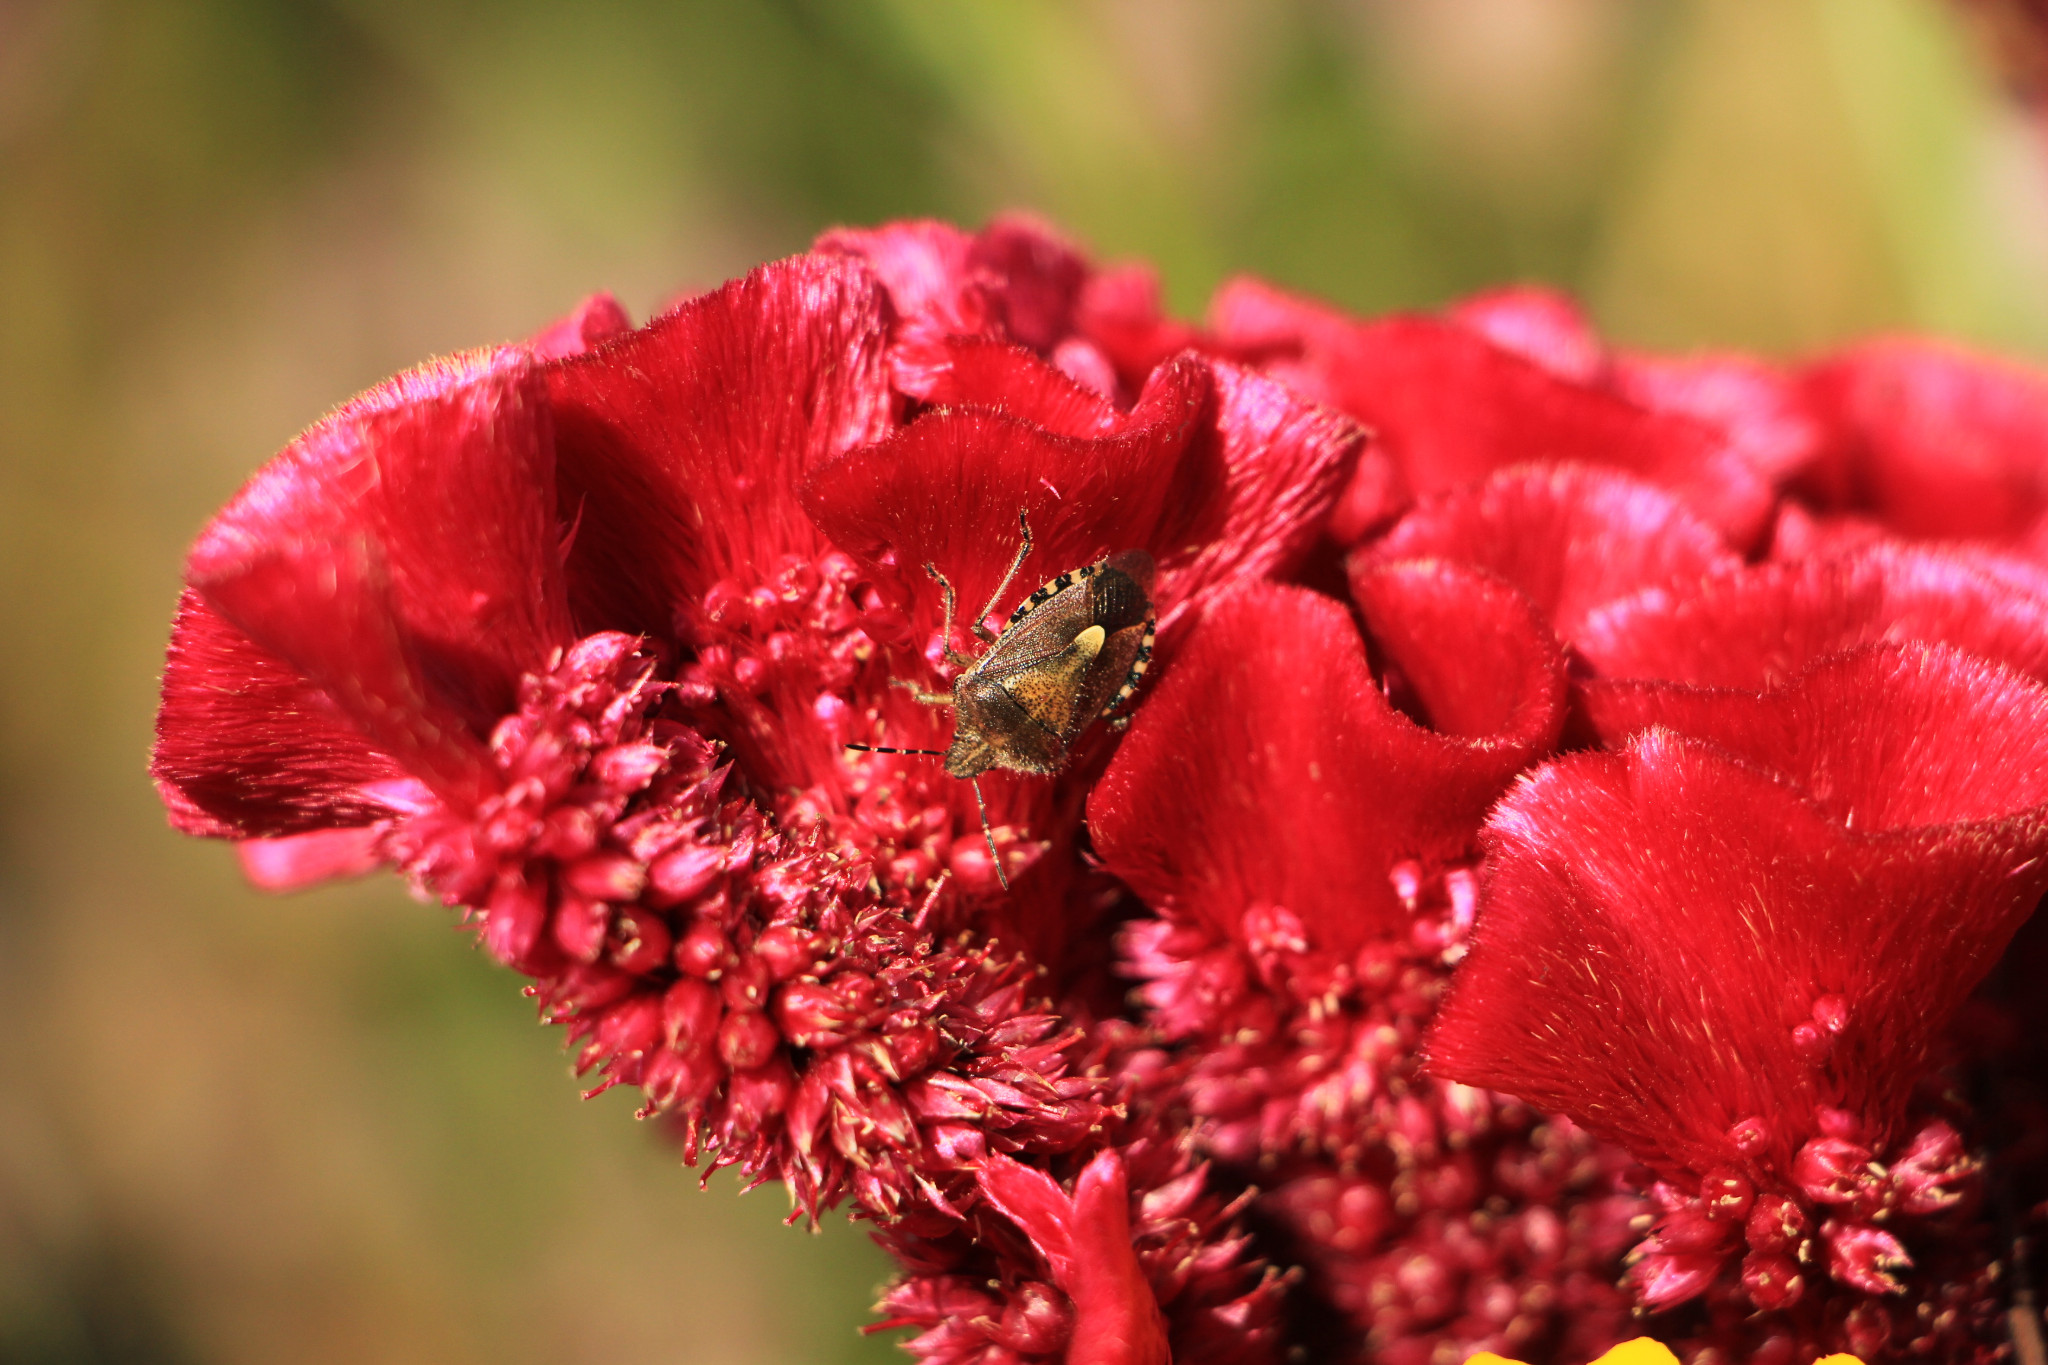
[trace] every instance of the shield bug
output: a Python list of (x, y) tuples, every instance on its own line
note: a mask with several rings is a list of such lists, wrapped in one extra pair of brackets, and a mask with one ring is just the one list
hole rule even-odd
[(1061, 574), (1035, 591), (1011, 613), (998, 634), (983, 623), (1001, 602), (1033, 547), (1027, 515), (1019, 512), (1021, 542), (999, 586), (968, 627), (987, 648), (977, 657), (964, 656), (951, 646), (957, 596), (947, 577), (931, 562), (923, 566), (942, 588), (945, 619), (944, 658), (962, 669), (949, 693), (930, 692), (898, 679), (921, 702), (954, 710), (955, 735), (945, 751), (850, 744), (855, 751), (940, 756), (949, 775), (973, 783), (987, 842), (1002, 886), (1009, 887), (976, 777), (993, 768), (1046, 776), (1065, 767), (1071, 745), (1095, 720), (1109, 716), (1132, 696), (1150, 664), (1157, 614), (1150, 596), (1156, 568), (1150, 554), (1136, 548)]

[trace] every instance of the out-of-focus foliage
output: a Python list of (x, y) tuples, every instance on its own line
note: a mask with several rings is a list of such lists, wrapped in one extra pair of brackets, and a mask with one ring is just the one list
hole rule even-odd
[(888, 1360), (887, 1342), (853, 1335), (883, 1264), (854, 1230), (784, 1231), (776, 1193), (703, 1195), (618, 1095), (583, 1104), (512, 982), (387, 881), (277, 901), (244, 890), (226, 850), (172, 837), (142, 775), (156, 672), (184, 541), (254, 465), (337, 399), (432, 352), (521, 334), (601, 286), (636, 310), (800, 246), (829, 223), (1037, 207), (1112, 255), (1155, 258), (1178, 308), (1194, 312), (1224, 273), (1245, 269), (1370, 310), (1532, 276), (1577, 289), (1623, 341), (1800, 349), (1876, 327), (1927, 327), (2026, 350), (2048, 346), (2048, 153), (1977, 69), (1947, 10), (1929, 0), (665, 0), (567, 5), (531, 0), (0, 0), (0, 903), (0, 1361), (612, 1362)]

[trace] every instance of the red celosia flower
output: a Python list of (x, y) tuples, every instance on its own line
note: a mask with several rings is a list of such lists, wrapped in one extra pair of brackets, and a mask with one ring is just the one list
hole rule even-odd
[[(1916, 343), (1851, 350), (1790, 375), (1743, 357), (1660, 359), (1608, 349), (1567, 300), (1533, 289), (1481, 295), (1437, 316), (1360, 320), (1248, 281), (1226, 287), (1201, 330), (1164, 318), (1144, 267), (1100, 270), (1042, 226), (1006, 219), (975, 235), (930, 222), (842, 232), (636, 329), (605, 295), (525, 343), (429, 364), (339, 408), (261, 471), (198, 540), (173, 636), (153, 771), (179, 828), (237, 840), (254, 879), (281, 888), (388, 864), (470, 916), (606, 1085), (636, 1085), (691, 1158), (786, 1182), (806, 1214), (849, 1201), (904, 1267), (881, 1310), (936, 1365), (1373, 1360), (1422, 1365), (1476, 1350), (1584, 1361), (1628, 1335), (1631, 1305), (1697, 1360), (1786, 1360), (1844, 1345), (1872, 1359), (1990, 1360), (2001, 1303), (1986, 1162), (2018, 1199), (2048, 1197), (2047, 1108), (2027, 1072), (2040, 1004), (1973, 992), (2048, 886), (2048, 570), (2039, 563), (2040, 380)], [(946, 723), (894, 683), (941, 690), (951, 675), (937, 566), (972, 610), (1009, 566), (1023, 513), (1036, 544), (1004, 610), (1044, 579), (1130, 548), (1157, 561), (1158, 656), (1127, 736), (1091, 729), (1052, 778), (985, 777), (999, 879), (972, 792), (927, 758), (849, 753), (849, 743), (935, 748)], [(2044, 935), (2028, 933), (1999, 974), (2024, 977)]]
[(1523, 1095), (1625, 1145), (1658, 1174), (1659, 1221), (1634, 1270), (1640, 1296), (1655, 1307), (1706, 1295), (1704, 1332), (1725, 1345), (1743, 1339), (1742, 1318), (1766, 1309), (1748, 1347), (1800, 1359), (1840, 1345), (1868, 1358), (1896, 1349), (1967, 1360), (1997, 1321), (1996, 1256), (1975, 1219), (1980, 1167), (1954, 1125), (1965, 1120), (1954, 1096), (1919, 1095), (1945, 1025), (2048, 885), (2048, 691), (1950, 649), (1878, 646), (1828, 657), (1776, 692), (1715, 691), (1662, 682), (1593, 685), (1586, 696), (1595, 729), (1616, 752), (1563, 759), (1527, 776), (1490, 819), (1487, 897), (1474, 948), (1430, 1043), (1437, 1073)]
[[(965, 788), (928, 763), (848, 756), (849, 739), (928, 745), (942, 735), (892, 678), (934, 683), (940, 595), (919, 564), (944, 564), (964, 601), (984, 600), (1009, 557), (1020, 509), (1030, 514), (1041, 577), (1134, 546), (1158, 559), (1157, 606), (1170, 624), (1225, 582), (1285, 570), (1307, 551), (1361, 437), (1259, 377), (1193, 358), (1161, 368), (1125, 413), (995, 338), (981, 339), (983, 394), (906, 423), (887, 380), (886, 297), (859, 263), (813, 256), (768, 268), (625, 336), (601, 302), (532, 343), (429, 367), (354, 401), (297, 441), (224, 511), (195, 548), (166, 683), (156, 773), (181, 827), (244, 839), (252, 871), (278, 885), (390, 860), (430, 891), (475, 912), (492, 953), (536, 978), (538, 996), (610, 1083), (634, 1084), (682, 1126), (686, 1153), (784, 1180), (811, 1211), (849, 1195), (921, 1266), (967, 1266), (984, 1242), (986, 1164), (1004, 1152), (1044, 1160), (1112, 1137), (1162, 1154), (1131, 1162), (1135, 1224), (1162, 1198), (1175, 1226), (1152, 1237), (1140, 1318), (1166, 1303), (1182, 1336), (1231, 1311), (1243, 1351), (1265, 1341), (1245, 1292), (1264, 1296), (1186, 1144), (1161, 1139), (1087, 1032), (1090, 973), (1059, 971), (1101, 897), (1074, 850), (1086, 752), (1066, 780), (987, 784), (1017, 895), (1001, 898)], [(1188, 1230), (1221, 1254), (1188, 1274)], [(1123, 1187), (1083, 1173), (1090, 1209)], [(1031, 1354), (1064, 1349), (1040, 1321)]]

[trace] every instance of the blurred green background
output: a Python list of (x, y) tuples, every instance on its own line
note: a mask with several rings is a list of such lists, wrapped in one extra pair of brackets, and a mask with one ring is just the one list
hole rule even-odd
[(396, 0), (0, 0), (0, 1002), (0, 1362), (851, 1362), (898, 1358), (854, 1331), (887, 1267), (855, 1229), (785, 1230), (779, 1191), (699, 1190), (618, 1094), (585, 1104), (517, 985), (388, 879), (282, 900), (246, 891), (227, 849), (170, 835), (143, 774), (155, 683), (184, 544), (253, 467), (335, 401), (431, 353), (522, 335), (601, 287), (636, 311), (802, 246), (825, 225), (927, 213), (971, 223), (1010, 205), (1040, 209), (1110, 256), (1150, 255), (1186, 313), (1229, 271), (1251, 270), (1365, 310), (1433, 303), (1486, 284), (1533, 277), (1577, 289), (1616, 336), (1658, 346), (1740, 345), (1788, 354), (1879, 327), (1925, 327), (2035, 354), (2048, 347), (2048, 146), (2000, 97), (1977, 52), (1937, 0), (763, 0), (566, 4)]

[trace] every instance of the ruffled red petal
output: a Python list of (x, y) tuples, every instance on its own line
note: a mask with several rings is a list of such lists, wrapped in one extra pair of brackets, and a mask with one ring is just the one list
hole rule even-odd
[(1786, 778), (1847, 828), (1864, 832), (2004, 819), (2015, 811), (2048, 802), (2048, 694), (2003, 670), (1948, 647), (1876, 644), (1820, 660), (1784, 689), (1770, 693), (1697, 687), (1659, 681), (1589, 682), (1582, 689), (1583, 705), (1596, 733), (1607, 746), (1619, 748), (1635, 732), (1659, 725), (1713, 743), (1756, 766)]
[(1340, 540), (1354, 540), (1398, 512), (1406, 498), (1477, 480), (1503, 467), (1530, 462), (1571, 461), (1622, 469), (1674, 490), (1736, 545), (1748, 545), (1766, 525), (1774, 493), (1766, 471), (1753, 462), (1745, 445), (1715, 424), (1694, 418), (1683, 401), (1647, 407), (1607, 383), (1567, 305), (1549, 295), (1517, 292), (1472, 302), (1469, 314), (1444, 318), (1397, 316), (1366, 322), (1242, 279), (1221, 290), (1212, 308), (1212, 323), (1221, 345), (1254, 348), (1273, 357), (1264, 370), (1301, 393), (1357, 416), (1379, 437), (1400, 477), (1392, 483), (1375, 469), (1349, 490), (1332, 526)]
[[(1852, 829), (1789, 785), (1704, 742), (1655, 728), (1633, 736), (1624, 752), (1580, 755), (1554, 762), (1521, 781), (1487, 823), (1488, 876), (1473, 948), (1433, 1029), (1427, 1051), (1436, 1074), (1516, 1094), (1621, 1143), (1663, 1175), (1693, 1177), (1767, 1152), (1783, 1170), (1822, 1105), (1847, 1111), (1873, 1135), (1890, 1137), (1940, 1028), (2048, 886), (2047, 838), (2035, 813), (1933, 827)], [(1800, 1036), (1823, 1011), (1833, 1044), (1817, 1054)], [(2039, 800), (2048, 773), (2030, 764), (2020, 799)], [(1893, 738), (1882, 730), (1860, 738), (1880, 748)]]
[(1197, 451), (1198, 468), (1213, 472), (1200, 504), (1207, 509), (1187, 533), (1186, 547), (1168, 547), (1161, 557), (1161, 595), (1169, 613), (1200, 601), (1209, 593), (1252, 578), (1285, 579), (1299, 568), (1321, 534), (1368, 441), (1367, 434), (1342, 414), (1309, 403), (1274, 381), (1224, 361), (1210, 361), (1214, 387), (1212, 416), (1197, 432), (1197, 444), (1213, 449), (1213, 457)]
[(1915, 537), (1983, 539), (2048, 550), (2042, 519), (2048, 511), (2048, 378), (2037, 371), (1942, 343), (1900, 338), (1866, 343), (1824, 360), (1806, 372), (1806, 392), (1827, 427), (1828, 443), (1810, 486), (1827, 507), (1868, 512), (1898, 534)]
[[(1168, 906), (1226, 940), (1244, 938), (1259, 907), (1283, 906), (1305, 929), (1313, 951), (1346, 957), (1366, 938), (1398, 926), (1407, 914), (1388, 873), (1402, 859), (1451, 857), (1467, 849), (1479, 817), (1516, 770), (1555, 741), (1562, 709), (1561, 665), (1555, 646), (1525, 599), (1494, 581), (1450, 565), (1400, 565), (1364, 576), (1360, 593), (1375, 642), (1415, 688), (1437, 729), (1428, 731), (1394, 710), (1369, 672), (1359, 638), (1341, 604), (1299, 589), (1260, 583), (1221, 599), (1206, 611), (1089, 799), (1089, 825), (1106, 866), (1153, 906)], [(1496, 651), (1483, 667), (1474, 666), (1474, 649)]]
[(548, 407), (532, 361), (518, 348), (443, 361), (399, 377), (353, 401), (303, 435), (260, 472), (206, 529), (188, 557), (188, 579), (210, 606), (260, 648), (318, 688), (364, 739), (453, 800), (475, 800), (483, 788), (483, 736), (513, 706), (520, 677), (571, 637), (562, 595), (551, 492), (553, 449)]
[(402, 779), (404, 773), (390, 756), (372, 747), (330, 699), (289, 664), (260, 648), (188, 588), (181, 597), (166, 665), (151, 770), (174, 827), (188, 834), (217, 837), (249, 837), (364, 824), (392, 814), (367, 788)]
[(939, 625), (939, 588), (922, 567), (933, 563), (951, 579), (963, 612), (978, 609), (997, 587), (1015, 550), (1016, 515), (1028, 512), (1035, 549), (1004, 608), (1056, 574), (1132, 547), (1150, 549), (1157, 559), (1180, 545), (1188, 524), (1205, 511), (1196, 494), (1222, 480), (1187, 457), (1215, 454), (1193, 440), (1213, 395), (1210, 374), (1202, 362), (1192, 356), (1158, 370), (1133, 412), (1118, 415), (1112, 432), (1094, 438), (1066, 435), (993, 409), (957, 407), (928, 414), (886, 441), (850, 452), (816, 470), (805, 488), (805, 506), (832, 541), (894, 583), (922, 626)]
[(1624, 353), (1614, 361), (1609, 381), (1616, 391), (1649, 409), (1691, 416), (1722, 433), (1731, 448), (1749, 465), (1774, 484), (1782, 484), (1818, 459), (1825, 431), (1796, 378), (1751, 358), (1737, 355), (1711, 354), (1669, 358)]
[(2048, 587), (2019, 566), (1965, 551), (1907, 547), (1886, 541), (1838, 558), (1768, 563), (1715, 573), (1683, 593), (1653, 590), (1603, 608), (1590, 616), (1573, 641), (1598, 673), (1611, 677), (1657, 678), (1713, 686), (1758, 688), (1783, 683), (1817, 659), (1864, 643), (1908, 639), (1950, 644), (2033, 676), (2048, 680)]
[(1732, 570), (1741, 562), (1717, 533), (1669, 492), (1620, 473), (1583, 466), (1523, 467), (1501, 472), (1482, 483), (1425, 498), (1384, 537), (1357, 552), (1360, 565), (1410, 558), (1434, 557), (1474, 565), (1513, 583), (1537, 603), (1562, 638), (1574, 639), (1587, 618), (1598, 606), (1649, 588), (1687, 584), (1715, 570)]
[(824, 545), (794, 496), (808, 471), (842, 451), (880, 438), (891, 425), (893, 406), (884, 368), (883, 298), (874, 277), (855, 260), (808, 256), (776, 262), (695, 300), (618, 341), (550, 367), (546, 378), (556, 414), (561, 516), (577, 529), (568, 562), (571, 601), (582, 626), (672, 637), (680, 629), (679, 609), (740, 568), (776, 564), (787, 554), (814, 560)]
[(1476, 332), (1501, 349), (1521, 356), (1564, 379), (1585, 385), (1601, 381), (1610, 363), (1605, 346), (1576, 302), (1562, 293), (1538, 286), (1518, 286), (1483, 292), (1458, 302), (1446, 314), (1452, 320)]

